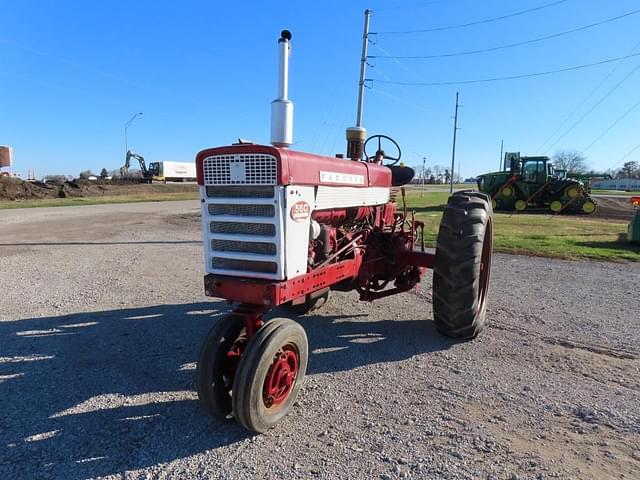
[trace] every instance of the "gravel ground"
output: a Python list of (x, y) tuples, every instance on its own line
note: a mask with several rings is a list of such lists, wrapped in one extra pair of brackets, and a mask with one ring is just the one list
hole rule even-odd
[(220, 423), (202, 413), (194, 389), (195, 362), (200, 344), (212, 324), (230, 308), (224, 302), (207, 299), (202, 294), (202, 258), (196, 202), (146, 203), (0, 211), (0, 292), (0, 478), (386, 478), (517, 479), (536, 478), (637, 478), (640, 470), (640, 295), (640, 264), (570, 262), (506, 255), (495, 256), (488, 315), (492, 325), (475, 342), (455, 343), (437, 334), (431, 320), (430, 277), (416, 291), (369, 304), (359, 303), (355, 294), (336, 294), (322, 313), (299, 318), (309, 334), (311, 353), (308, 376), (294, 411), (276, 429), (254, 437), (233, 423)]

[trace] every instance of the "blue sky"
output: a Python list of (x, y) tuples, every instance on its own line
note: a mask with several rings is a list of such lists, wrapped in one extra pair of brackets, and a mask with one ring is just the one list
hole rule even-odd
[[(119, 168), (124, 157), (124, 123), (136, 112), (145, 112), (129, 129), (129, 146), (149, 160), (191, 160), (202, 148), (228, 144), (240, 137), (264, 143), (269, 141), (269, 106), (276, 93), (277, 37), (283, 27), (293, 31), (290, 94), (295, 104), (294, 148), (331, 155), (344, 150), (344, 130), (355, 123), (355, 115), (363, 14), (365, 8), (373, 9), (371, 32), (423, 29), (472, 22), (548, 4), (554, 0), (486, 1), (467, 0), (329, 1), (320, 2), (114, 1), (98, 2), (26, 0), (0, 0), (2, 19), (0, 41), (0, 143), (14, 146), (15, 169), (24, 175), (33, 168), (38, 176), (56, 173), (76, 174), (84, 169)], [(442, 86), (397, 86), (374, 81), (365, 98), (364, 123), (370, 134), (383, 133), (399, 140), (406, 164), (420, 164), (425, 155), (429, 164), (446, 165), (450, 160), (453, 109), (456, 90), (460, 92), (461, 103), (457, 152), (465, 177), (497, 168), (502, 137), (506, 150), (534, 154), (552, 153), (559, 148), (582, 151), (640, 99), (640, 71), (631, 73), (640, 63), (640, 57), (553, 75), (490, 83)], [(637, 0), (567, 0), (554, 6), (504, 20), (467, 27), (419, 34), (374, 36), (368, 77), (399, 82), (457, 81), (553, 70), (640, 52), (640, 14), (546, 41), (477, 55), (417, 60), (380, 58), (389, 55), (430, 55), (486, 48), (535, 38), (576, 28), (640, 9)], [(585, 152), (590, 166), (602, 170), (612, 166), (639, 143), (640, 106), (630, 112)], [(564, 124), (565, 131), (626, 76), (631, 75), (550, 150), (548, 138)], [(640, 159), (640, 148), (626, 159)], [(565, 119), (581, 105), (570, 121)]]

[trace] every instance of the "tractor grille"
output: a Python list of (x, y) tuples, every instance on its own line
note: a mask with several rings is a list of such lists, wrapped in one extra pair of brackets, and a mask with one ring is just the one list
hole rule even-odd
[(210, 229), (212, 233), (235, 234), (255, 235), (266, 236), (275, 236), (275, 225), (271, 224), (257, 223), (220, 222), (215, 221), (210, 223)]
[(205, 185), (275, 185), (277, 182), (277, 161), (274, 156), (265, 154), (233, 154), (231, 155), (219, 155), (206, 158), (203, 162), (203, 169)]
[(270, 155), (254, 154), (212, 156), (205, 159), (203, 164), (205, 185), (202, 191), (202, 211), (205, 240), (206, 272), (215, 274), (278, 280), (284, 280), (284, 232), (280, 230), (284, 222), (284, 187), (277, 186), (277, 159)]
[(211, 241), (211, 249), (215, 251), (236, 252), (255, 253), (265, 255), (276, 255), (276, 244), (269, 242), (241, 242), (226, 240), (217, 240), (215, 239)]
[(218, 257), (212, 257), (212, 268), (217, 269), (243, 271), (251, 271), (255, 272), (275, 274), (278, 270), (278, 266), (276, 262), (260, 261), (237, 259), (222, 258)]
[(254, 186), (250, 187), (244, 186), (207, 186), (206, 189), (207, 197), (212, 198), (272, 198), (274, 195), (274, 187), (266, 186)]
[(230, 215), (231, 216), (243, 216), (266, 217), (273, 217), (275, 214), (275, 210), (274, 205), (263, 205), (249, 204), (245, 205), (243, 204), (239, 205), (219, 204), (209, 204), (208, 209), (210, 214), (216, 216)]

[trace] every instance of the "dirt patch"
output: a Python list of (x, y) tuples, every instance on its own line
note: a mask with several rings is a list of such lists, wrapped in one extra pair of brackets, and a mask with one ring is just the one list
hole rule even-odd
[(179, 193), (197, 190), (197, 186), (192, 184), (142, 184), (130, 181), (91, 181), (81, 180), (59, 183), (29, 182), (14, 178), (0, 178), (0, 200), (22, 200), (83, 197), (92, 197), (139, 194), (168, 193)]
[(629, 198), (623, 197), (596, 197), (595, 200), (597, 203), (597, 210), (593, 215), (594, 217), (619, 220), (629, 221), (634, 214), (634, 208), (630, 203)]

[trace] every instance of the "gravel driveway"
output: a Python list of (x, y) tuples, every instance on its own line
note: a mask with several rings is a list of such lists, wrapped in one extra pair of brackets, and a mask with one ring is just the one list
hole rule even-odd
[(299, 318), (308, 333), (311, 351), (308, 376), (295, 409), (279, 427), (255, 437), (232, 423), (220, 423), (202, 413), (194, 388), (195, 363), (200, 344), (211, 326), (230, 306), (203, 296), (198, 202), (159, 202), (155, 203), (10, 210), (0, 212), (0, 478), (341, 478), (483, 478), (508, 479), (543, 478), (637, 478), (640, 471), (640, 264), (586, 263), (503, 255), (495, 256), (488, 315), (492, 325), (475, 342), (455, 343), (437, 334), (432, 321), (429, 277), (417, 291), (368, 304), (358, 302), (355, 294), (337, 294), (321, 313)]

